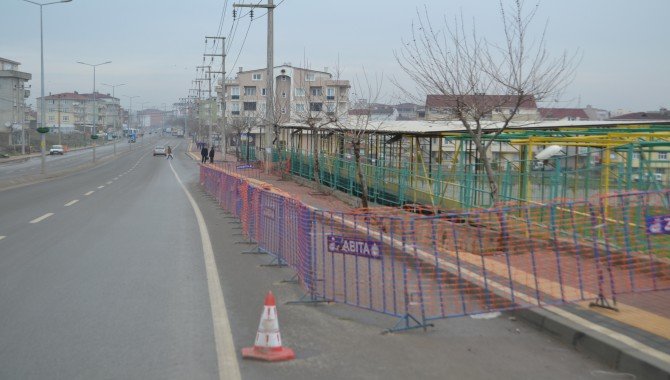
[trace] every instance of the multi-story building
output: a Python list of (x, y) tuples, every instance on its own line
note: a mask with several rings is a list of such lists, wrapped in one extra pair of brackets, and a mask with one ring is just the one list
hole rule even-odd
[(31, 79), (32, 75), (18, 70), (20, 63), (10, 60), (4, 58), (0, 58), (0, 132), (9, 133), (9, 140), (12, 145), (12, 135), (16, 133), (20, 134), (22, 126), (25, 125), (25, 112), (26, 108), (25, 99), (30, 96), (30, 91), (25, 83)]
[[(98, 132), (105, 131), (121, 127), (121, 109), (119, 99), (106, 94), (94, 93), (96, 94), (81, 94), (75, 91), (70, 93), (51, 94), (45, 97), (45, 110), (46, 126), (57, 130), (60, 128), (61, 133), (68, 133), (78, 129), (84, 131), (92, 132), (94, 129)], [(40, 96), (37, 99), (37, 109), (40, 109), (42, 100)], [(38, 123), (41, 123), (38, 113)], [(97, 121), (93, 120), (97, 115)], [(94, 111), (97, 106), (97, 112)]]
[[(302, 122), (307, 114), (322, 112), (347, 116), (349, 99), (349, 81), (336, 78), (326, 70), (319, 71), (295, 67), (288, 64), (279, 66), (275, 66), (273, 74), (274, 78), (275, 120), (269, 121), (271, 123)], [(225, 110), (227, 118), (244, 117), (256, 117), (265, 120), (266, 108), (266, 68), (244, 71), (241, 67), (235, 78), (225, 82)], [(223, 98), (221, 86), (217, 86), (217, 92), (219, 99)]]

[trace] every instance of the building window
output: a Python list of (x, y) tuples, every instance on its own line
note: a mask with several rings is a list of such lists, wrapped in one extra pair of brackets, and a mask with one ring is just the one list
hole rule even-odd
[(304, 97), (305, 95), (305, 89), (303, 88), (295, 88), (295, 96), (298, 97)]
[(282, 98), (286, 98), (287, 96), (286, 92), (282, 92)]
[(256, 87), (254, 86), (245, 86), (244, 89), (244, 95), (247, 96), (255, 96), (256, 94)]
[(315, 81), (315, 74), (313, 73), (307, 73), (305, 77), (305, 81)]
[(69, 116), (62, 116), (62, 121), (66, 122), (69, 121)]
[(252, 74), (252, 80), (257, 81), (263, 80), (262, 79), (262, 74), (260, 73), (256, 73)]
[(231, 114), (234, 115), (239, 115), (240, 113), (240, 104), (236, 102), (235, 103), (231, 103)]
[(281, 109), (281, 113), (284, 114), (286, 114), (286, 108), (282, 107)]
[(256, 111), (256, 102), (244, 102), (244, 111)]
[(635, 159), (639, 160), (640, 158), (640, 153), (638, 152), (634, 152), (633, 155), (633, 159)]
[(320, 87), (310, 87), (310, 91), (312, 96), (322, 96), (322, 88)]
[(334, 100), (335, 98), (335, 89), (331, 87), (330, 87), (328, 88), (327, 89), (327, 100)]
[(328, 102), (330, 103), (326, 103), (326, 111), (329, 113), (334, 113), (335, 111), (335, 103), (334, 103)]
[(238, 87), (231, 87), (231, 99), (235, 100), (240, 98), (240, 88)]
[(317, 112), (321, 112), (323, 107), (323, 103), (318, 102), (314, 102), (310, 103), (310, 111)]
[(659, 160), (667, 160), (668, 158), (668, 153), (666, 152), (659, 152), (659, 155), (658, 153)]
[(48, 119), (49, 122), (54, 122), (55, 120), (55, 116), (49, 116)]
[(266, 96), (266, 88), (262, 88), (261, 90), (261, 94), (262, 96)]
[(303, 104), (295, 104), (295, 111), (298, 112), (304, 112), (305, 110), (305, 105)]

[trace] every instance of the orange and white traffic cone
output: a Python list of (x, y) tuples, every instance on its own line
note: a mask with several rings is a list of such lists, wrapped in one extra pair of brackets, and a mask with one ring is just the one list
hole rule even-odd
[(265, 299), (264, 309), (260, 321), (254, 345), (253, 347), (243, 348), (242, 353), (243, 358), (255, 359), (269, 361), (282, 361), (295, 359), (295, 355), (292, 349), (284, 347), (282, 345), (278, 322), (275, 299), (273, 293), (269, 291)]

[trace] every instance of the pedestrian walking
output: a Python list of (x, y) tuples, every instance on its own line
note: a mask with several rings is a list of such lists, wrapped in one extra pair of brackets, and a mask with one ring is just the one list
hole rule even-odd
[(212, 146), (209, 152), (209, 155), (210, 163), (213, 163), (214, 158), (215, 154), (215, 151), (214, 146)]
[(207, 161), (208, 151), (205, 145), (204, 147), (204, 144), (201, 150), (201, 157), (202, 155), (201, 163), (206, 163)]
[(172, 150), (171, 146), (168, 145), (167, 148), (167, 152), (166, 159), (173, 159)]

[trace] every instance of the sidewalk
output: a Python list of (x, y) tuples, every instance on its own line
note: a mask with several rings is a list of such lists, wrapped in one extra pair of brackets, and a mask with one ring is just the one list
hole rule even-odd
[[(623, 294), (618, 296), (617, 303), (618, 312), (597, 307), (589, 307), (589, 302), (585, 302), (557, 307), (534, 308), (517, 310), (511, 313), (525, 319), (539, 328), (559, 338), (579, 351), (596, 357), (617, 370), (633, 373), (642, 378), (670, 378), (670, 290), (652, 292)], [(353, 211), (357, 199), (344, 195), (332, 196), (318, 195), (302, 178), (295, 181), (280, 180), (277, 176), (266, 174), (256, 169), (237, 170), (237, 174), (246, 173), (254, 181), (265, 182), (311, 206), (321, 209), (348, 211)], [(199, 161), (199, 152), (192, 152), (191, 156)], [(225, 162), (235, 162), (235, 157), (227, 156)], [(214, 166), (221, 166), (222, 160), (215, 160)]]

